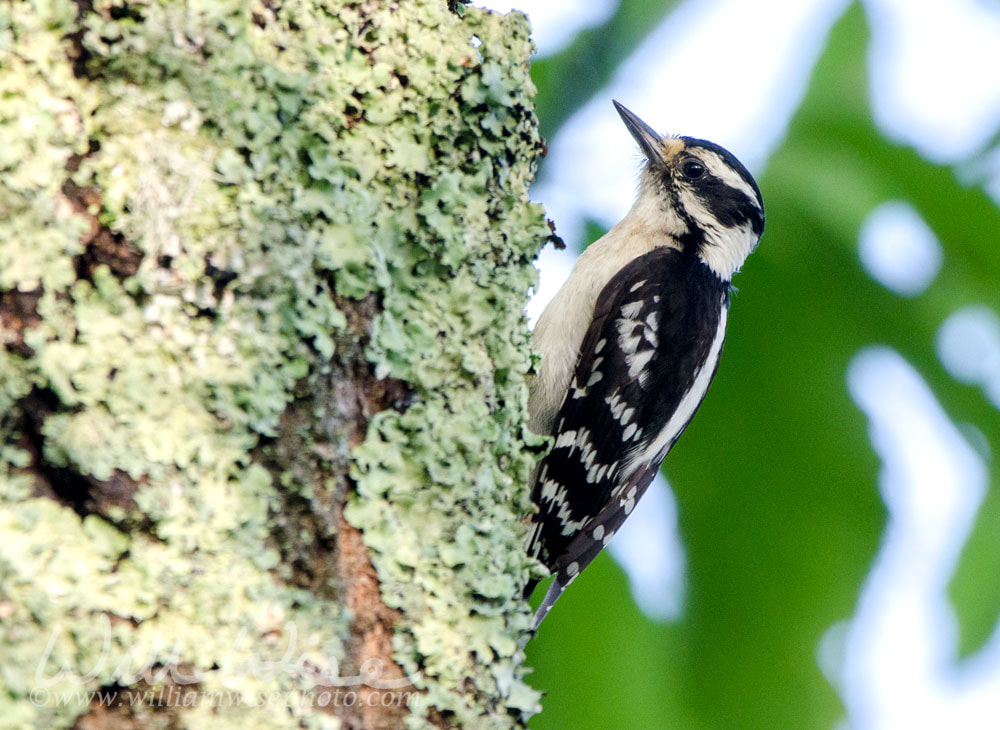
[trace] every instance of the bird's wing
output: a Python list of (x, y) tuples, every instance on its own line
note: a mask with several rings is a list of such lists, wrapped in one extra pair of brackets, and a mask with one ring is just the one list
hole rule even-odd
[(596, 556), (621, 525), (654, 476), (665, 454), (692, 418), (716, 369), (728, 302), (728, 286), (695, 259), (676, 250), (659, 247), (630, 263), (607, 284), (597, 300), (594, 317), (584, 338), (573, 377), (555, 421), (555, 445), (540, 464), (533, 497), (539, 508), (529, 550), (557, 573), (556, 585), (564, 587)]

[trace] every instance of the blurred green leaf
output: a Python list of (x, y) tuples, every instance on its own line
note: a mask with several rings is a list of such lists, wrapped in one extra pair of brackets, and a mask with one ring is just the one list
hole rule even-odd
[(965, 657), (980, 649), (997, 629), (1000, 606), (1000, 490), (994, 468), (993, 484), (980, 510), (971, 536), (964, 548), (959, 568), (950, 587), (950, 594), (959, 619), (959, 655)]
[(607, 84), (620, 64), (650, 32), (654, 30), (677, 4), (677, 0), (621, 0), (618, 9), (609, 20), (597, 27), (581, 31), (569, 47), (554, 55), (540, 59), (532, 64), (531, 76), (538, 90), (536, 109), (542, 136), (550, 140), (568, 117), (586, 103), (593, 95)]
[[(846, 76), (840, 66), (824, 62), (817, 68), (810, 91), (784, 145), (768, 167), (766, 199), (773, 204), (776, 185), (782, 208), (794, 204), (826, 219), (828, 226), (841, 228), (840, 240), (854, 251), (858, 227), (873, 206), (890, 199), (902, 199), (912, 204), (940, 239), (945, 255), (943, 270), (926, 293), (914, 301), (894, 297), (863, 314), (859, 323), (869, 344), (886, 343), (898, 351), (922, 374), (953, 421), (971, 423), (990, 438), (1000, 433), (1000, 414), (978, 390), (958, 383), (941, 367), (934, 345), (939, 326), (958, 308), (975, 304), (1000, 305), (997, 284), (1000, 280), (1000, 255), (995, 232), (1000, 230), (1000, 210), (981, 188), (964, 186), (950, 168), (931, 164), (912, 150), (888, 143), (873, 126), (864, 89), (863, 49), (855, 50), (855, 72)], [(974, 531), (965, 548), (950, 592), (959, 620), (959, 654), (965, 657), (981, 647), (996, 628), (1000, 613), (1000, 476), (993, 468), (990, 494), (980, 511)], [(861, 11), (855, 8), (843, 22), (862, 26)], [(854, 293), (853, 284), (844, 280), (845, 291)], [(863, 30), (853, 31), (863, 39)]]
[[(669, 650), (676, 628), (652, 623), (641, 614), (630, 599), (627, 580), (607, 554), (603, 552), (573, 584), (574, 598), (562, 597), (554, 614), (547, 618), (538, 636), (528, 647), (529, 665), (536, 667), (529, 684), (546, 689), (542, 713), (533, 718), (529, 727), (541, 730), (562, 730), (573, 727), (594, 730), (627, 728), (698, 727), (693, 718), (684, 711), (683, 696), (676, 683), (683, 676), (677, 672), (679, 658)], [(583, 606), (598, 607), (591, 611), (579, 610)], [(572, 601), (577, 610), (562, 604)], [(543, 592), (540, 588), (536, 593), (536, 603)]]

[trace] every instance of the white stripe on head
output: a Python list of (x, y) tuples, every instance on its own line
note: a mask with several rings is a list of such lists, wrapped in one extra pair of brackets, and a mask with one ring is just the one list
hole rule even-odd
[(699, 247), (698, 256), (721, 280), (730, 281), (756, 246), (759, 238), (753, 231), (749, 223), (734, 227), (727, 227), (714, 223), (715, 219), (700, 198), (692, 190), (681, 188), (678, 197), (679, 201), (701, 229), (704, 235), (704, 242)]
[(691, 152), (704, 163), (708, 172), (728, 186), (743, 192), (756, 207), (760, 209), (758, 194), (747, 181), (715, 152), (704, 148), (696, 148)]

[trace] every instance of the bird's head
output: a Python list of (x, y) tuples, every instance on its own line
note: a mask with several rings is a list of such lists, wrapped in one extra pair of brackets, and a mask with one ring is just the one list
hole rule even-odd
[(647, 159), (641, 175), (639, 195), (631, 215), (637, 216), (645, 224), (666, 232), (682, 247), (694, 247), (698, 257), (723, 280), (729, 281), (758, 243), (763, 231), (765, 222), (762, 198), (755, 180), (734, 155), (712, 142), (689, 137), (662, 136), (616, 100), (614, 106)]

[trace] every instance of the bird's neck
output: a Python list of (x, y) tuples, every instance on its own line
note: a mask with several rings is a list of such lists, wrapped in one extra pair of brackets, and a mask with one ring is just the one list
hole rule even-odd
[(648, 251), (661, 245), (680, 249), (680, 239), (686, 233), (688, 226), (678, 213), (662, 196), (643, 190), (637, 198), (629, 212), (608, 234), (631, 239), (640, 239), (646, 242), (645, 247)]
[(621, 252), (621, 265), (660, 246), (674, 248), (696, 257), (722, 281), (729, 282), (756, 246), (759, 237), (748, 223), (737, 226), (724, 226), (712, 221), (706, 210), (701, 210), (697, 218), (702, 223), (696, 224), (691, 221), (696, 201), (678, 201), (678, 205), (684, 206), (689, 214), (685, 217), (663, 196), (644, 186), (628, 214), (602, 239), (591, 247), (602, 243)]
[(697, 254), (700, 260), (723, 281), (730, 282), (757, 244), (758, 238), (748, 226), (708, 228), (704, 230), (697, 248)]

